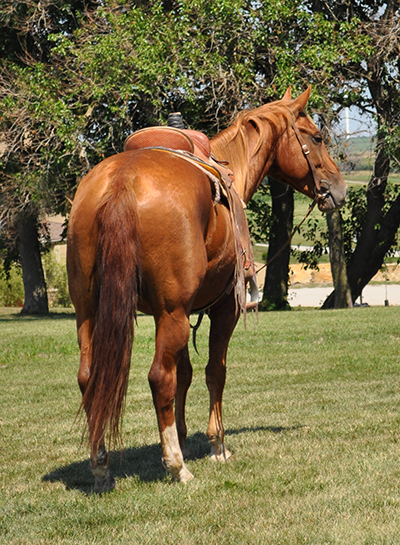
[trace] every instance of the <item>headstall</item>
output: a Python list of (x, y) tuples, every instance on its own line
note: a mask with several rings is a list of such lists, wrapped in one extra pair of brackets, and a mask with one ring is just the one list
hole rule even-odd
[(290, 236), (286, 242), (275, 255), (256, 271), (256, 274), (266, 267), (289, 245), (295, 234), (310, 214), (320, 199), (325, 199), (330, 193), (330, 185), (328, 181), (320, 178), (316, 170), (316, 168), (310, 156), (310, 151), (307, 145), (304, 141), (299, 130), (293, 121), (292, 127), (306, 159), (313, 177), (315, 188), (315, 196), (307, 211), (306, 215), (304, 217), (300, 222), (293, 230)]
[(315, 194), (318, 200), (325, 198), (330, 194), (330, 185), (328, 181), (320, 178), (316, 170), (316, 168), (310, 156), (310, 150), (307, 145), (304, 141), (299, 130), (293, 122), (292, 127), (297, 139), (301, 147), (303, 153), (308, 163), (311, 172), (313, 177), (315, 188)]

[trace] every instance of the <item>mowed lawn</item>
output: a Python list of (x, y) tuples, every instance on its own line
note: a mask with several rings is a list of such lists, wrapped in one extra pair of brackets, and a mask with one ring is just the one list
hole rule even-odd
[(88, 466), (88, 450), (82, 441), (82, 422), (74, 422), (80, 399), (76, 377), (79, 359), (73, 313), (60, 313), (48, 318), (22, 318), (6, 309), (0, 313), (0, 544), (187, 544), (192, 545), (272, 544), (321, 544), (359, 545), (400, 544), (400, 308), (390, 307), (331, 311), (307, 310), (259, 314), (258, 322), (248, 315), (246, 332), (241, 320), (231, 341), (224, 401), (224, 418), (227, 444), (234, 454), (232, 462), (222, 465), (209, 461), (207, 439), (208, 395), (203, 376), (207, 357), (207, 319), (198, 333), (198, 356), (191, 347), (194, 377), (188, 400), (188, 431), (192, 455), (187, 465), (196, 478), (186, 486), (172, 482), (162, 467), (158, 432), (147, 377), (154, 350), (154, 330), (151, 317), (139, 315), (123, 431), (124, 448), (112, 454), (112, 467), (117, 479), (117, 490), (101, 496), (91, 494), (92, 479)]

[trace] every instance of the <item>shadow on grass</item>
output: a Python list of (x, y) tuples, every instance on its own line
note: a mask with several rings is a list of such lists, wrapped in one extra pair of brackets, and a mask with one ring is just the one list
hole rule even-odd
[[(155, 444), (138, 448), (130, 448), (119, 451), (114, 451), (110, 453), (110, 466), (111, 474), (117, 478), (125, 478), (137, 475), (141, 481), (150, 482), (161, 480), (165, 477), (165, 471), (162, 466), (161, 461), (162, 452), (160, 445)], [(78, 490), (87, 495), (91, 494), (94, 483), (94, 478), (90, 470), (89, 459), (80, 462), (76, 462), (66, 466), (58, 468), (44, 476), (41, 480), (49, 482), (63, 482), (67, 490)]]
[(306, 427), (306, 425), (294, 425), (292, 426), (269, 426), (243, 427), (239, 429), (227, 430), (225, 431), (225, 435), (236, 435), (244, 433), (260, 431), (268, 431), (274, 433), (281, 433), (285, 432), (292, 431)]
[[(161, 463), (162, 452), (160, 443), (152, 445), (110, 452), (110, 466), (111, 474), (118, 479), (136, 476), (143, 482), (154, 482), (164, 480), (166, 472)], [(44, 482), (63, 482), (67, 490), (78, 490), (86, 495), (91, 495), (94, 483), (94, 479), (91, 473), (88, 459), (55, 469), (42, 477)], [(187, 446), (191, 453), (188, 460), (196, 460), (206, 458), (210, 451), (210, 442), (204, 433), (198, 432), (187, 438)], [(281, 433), (301, 428), (306, 426), (297, 426), (285, 427), (261, 426), (227, 430), (225, 435), (235, 435), (260, 431), (265, 431), (275, 433)]]

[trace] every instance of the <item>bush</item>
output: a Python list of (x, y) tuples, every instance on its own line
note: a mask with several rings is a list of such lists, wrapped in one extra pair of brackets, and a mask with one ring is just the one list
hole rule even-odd
[(54, 249), (52, 249), (42, 256), (42, 259), (48, 294), (49, 306), (52, 307), (71, 307), (72, 303), (69, 294), (67, 272), (65, 263), (58, 260), (54, 251)]
[[(62, 262), (57, 259), (54, 249), (51, 249), (42, 256), (42, 260), (48, 295), (49, 307), (71, 307), (72, 303), (69, 295), (67, 273), (65, 262)], [(16, 264), (12, 264), (10, 269), (7, 274), (0, 259), (0, 307), (23, 307), (24, 299), (24, 290), (22, 274), (20, 266)]]
[(24, 290), (22, 276), (22, 272), (19, 266), (13, 264), (7, 274), (4, 269), (3, 263), (0, 261), (0, 306), (7, 307), (22, 307), (24, 299)]

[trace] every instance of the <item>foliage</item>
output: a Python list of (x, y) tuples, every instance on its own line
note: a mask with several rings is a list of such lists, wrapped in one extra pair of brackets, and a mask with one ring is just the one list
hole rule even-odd
[(0, 306), (7, 307), (22, 307), (24, 298), (24, 290), (22, 277), (20, 268), (14, 264), (13, 264), (6, 270), (1, 262), (0, 267)]
[[(72, 306), (68, 290), (68, 284), (66, 266), (56, 258), (54, 250), (48, 250), (44, 253), (42, 258), (49, 298), (49, 306), (54, 308), (61, 307), (66, 308)], [(7, 269), (4, 262), (0, 262), (0, 306), (9, 307), (22, 307), (24, 299), (24, 289), (21, 268), (14, 264), (7, 264)]]
[(54, 249), (53, 249), (44, 254), (42, 258), (45, 276), (49, 299), (49, 307), (61, 307), (65, 308), (72, 307), (72, 303), (69, 295), (68, 284), (67, 271), (65, 263), (59, 261), (56, 256)]
[(362, 187), (358, 188), (350, 187), (344, 210), (342, 213), (342, 227), (344, 247), (346, 262), (348, 263), (361, 234), (362, 227), (364, 223), (367, 211), (367, 203), (366, 188)]
[[(367, 192), (366, 187), (349, 187), (348, 195), (343, 210), (341, 211), (342, 221), (342, 230), (346, 263), (349, 263), (359, 240), (365, 220), (367, 211)], [(302, 227), (302, 234), (305, 240), (309, 242), (310, 246), (310, 250), (301, 250), (293, 248), (292, 253), (296, 258), (308, 268), (317, 270), (320, 257), (327, 252), (329, 236), (327, 226), (322, 224), (315, 219), (309, 219), (305, 227)], [(398, 197), (400, 193), (400, 185), (387, 185), (385, 195), (385, 211), (387, 212)], [(400, 242), (397, 236), (386, 256), (391, 257), (400, 249)]]
[(310, 249), (304, 249), (292, 248), (291, 253), (297, 258), (299, 262), (304, 264), (305, 269), (309, 268), (312, 270), (319, 270), (318, 267), (319, 261), (322, 255), (327, 254), (327, 247), (329, 236), (326, 229), (320, 230), (320, 222), (313, 218), (309, 218), (306, 223), (306, 226), (301, 228), (301, 231), (305, 241), (310, 242)]
[(163, 123), (171, 110), (181, 110), (189, 125), (212, 134), (230, 122), (238, 110), (259, 105), (267, 96), (279, 98), (290, 83), (299, 91), (307, 83), (314, 82), (313, 104), (326, 110), (326, 80), (332, 77), (344, 55), (353, 61), (366, 56), (367, 40), (358, 33), (358, 20), (332, 24), (320, 14), (311, 14), (299, 0), (282, 3), (271, 0), (260, 5), (244, 0), (226, 0), (219, 2), (186, 0), (170, 4), (157, 1), (131, 4), (124, 1), (93, 2), (86, 5), (66, 1), (58, 3), (54, 0), (44, 5), (42, 14), (20, 3), (13, 9), (8, 1), (0, 11), (0, 23), (14, 36), (23, 31), (27, 41), (23, 50), (13, 55), (7, 32), (1, 40), (6, 51), (0, 83), (0, 128), (5, 149), (0, 163), (7, 176), (2, 188), (7, 198), (7, 208), (26, 206), (28, 202), (34, 206), (61, 210), (65, 209), (65, 197), (86, 170), (107, 155), (121, 151), (124, 139), (133, 130), (151, 124)]
[[(180, 110), (190, 126), (212, 135), (228, 124), (239, 110), (259, 105), (266, 100), (279, 98), (290, 84), (295, 94), (312, 82), (313, 91), (310, 107), (330, 127), (343, 107), (354, 104), (376, 115), (380, 130), (378, 142), (393, 157), (398, 156), (399, 141), (398, 37), (398, 13), (394, 2), (294, 0), (256, 2), (248, 0), (195, 1), (55, 0), (32, 2), (4, 0), (0, 8), (0, 210), (0, 223), (13, 234), (19, 214), (27, 212), (41, 219), (44, 213), (68, 212), (67, 196), (72, 196), (78, 182), (87, 171), (105, 157), (122, 150), (124, 138), (135, 129), (165, 122), (168, 112)], [(254, 237), (266, 238), (253, 222)], [(262, 220), (267, 227), (268, 220), (266, 212)]]
[(246, 207), (246, 216), (252, 241), (256, 243), (264, 243), (268, 242), (271, 223), (272, 219), (271, 217), (270, 192), (268, 183), (262, 183), (258, 190)]

